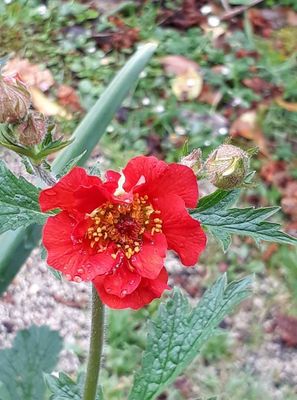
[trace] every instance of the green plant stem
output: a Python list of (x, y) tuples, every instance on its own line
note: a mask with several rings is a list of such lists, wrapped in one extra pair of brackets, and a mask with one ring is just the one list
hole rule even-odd
[(83, 396), (83, 400), (95, 400), (96, 396), (99, 375), (101, 362), (101, 358), (103, 345), (104, 335), (104, 306), (100, 299), (94, 286), (92, 288), (92, 313), (90, 341), (89, 354), (86, 377)]
[(35, 174), (45, 183), (50, 186), (51, 186), (55, 185), (56, 181), (54, 177), (52, 176), (50, 172), (46, 171), (41, 165), (36, 165), (32, 164), (32, 167)]

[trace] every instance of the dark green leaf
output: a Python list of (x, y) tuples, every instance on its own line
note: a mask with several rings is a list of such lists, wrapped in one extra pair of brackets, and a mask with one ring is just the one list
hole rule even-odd
[(177, 290), (165, 304), (160, 306), (156, 320), (150, 324), (146, 349), (143, 357), (142, 368), (136, 375), (133, 387), (128, 400), (153, 400), (191, 363), (210, 336), (214, 334), (218, 325), (222, 320), (233, 308), (250, 294), (252, 279), (249, 277), (227, 285), (225, 274), (207, 291), (196, 307), (191, 308), (186, 298)]
[(261, 240), (278, 243), (297, 245), (297, 239), (288, 235), (280, 230), (280, 224), (268, 222), (266, 220), (278, 211), (279, 207), (256, 208), (243, 208), (245, 209), (234, 208), (228, 209), (212, 207), (201, 212), (194, 211), (192, 215), (195, 219), (199, 220), (222, 244), (224, 251), (227, 250), (231, 242), (231, 234), (235, 234), (253, 237), (257, 243)]
[(195, 212), (202, 212), (206, 210), (211, 211), (224, 208), (225, 209), (231, 206), (236, 202), (238, 198), (240, 193), (240, 189), (234, 189), (236, 190), (228, 191), (219, 189), (214, 192), (208, 195), (203, 197), (199, 200), (199, 204)]
[(38, 201), (39, 189), (27, 181), (22, 177), (16, 177), (5, 165), (1, 160), (0, 162), (0, 234), (10, 230), (14, 230), (20, 227), (25, 227), (33, 223), (42, 224), (44, 223), (48, 215), (41, 212)]
[(21, 228), (22, 235), (21, 236), (19, 230), (13, 231), (8, 231), (1, 235), (0, 267), (0, 295), (4, 292), (9, 283), (26, 260), (28, 256), (37, 244), (40, 239), (42, 227), (39, 225), (32, 225), (24, 229)]
[[(83, 375), (79, 375), (77, 382), (74, 382), (70, 377), (63, 373), (59, 373), (59, 377), (58, 378), (52, 375), (48, 374), (44, 374), (44, 378), (47, 385), (50, 390), (51, 394), (50, 400), (81, 400), (83, 393), (83, 384), (84, 382)], [(96, 400), (103, 400), (103, 394), (101, 388), (99, 388), (97, 393)]]
[(33, 326), (29, 329), (18, 332), (11, 349), (5, 349), (0, 351), (0, 380), (2, 387), (0, 385), (0, 400), (41, 400), (44, 398), (45, 388), (43, 377), (43, 372), (51, 372), (57, 363), (59, 353), (62, 347), (62, 341), (58, 333), (45, 326), (38, 327)]

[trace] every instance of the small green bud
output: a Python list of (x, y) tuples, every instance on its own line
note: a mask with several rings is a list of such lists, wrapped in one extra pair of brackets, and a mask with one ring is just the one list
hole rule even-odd
[(198, 174), (202, 167), (202, 153), (200, 148), (192, 150), (192, 152), (186, 156), (182, 157), (181, 162), (181, 164), (186, 166), (192, 169), (196, 175)]
[(13, 76), (0, 76), (0, 123), (15, 123), (23, 119), (27, 114), (29, 110), (31, 103), (31, 96), (25, 85), (17, 75)]
[(30, 147), (34, 146), (42, 142), (47, 132), (47, 121), (44, 115), (38, 112), (32, 111), (28, 114), (27, 119), (18, 126), (17, 130), (19, 137), (19, 143), (25, 146)]
[(247, 153), (238, 147), (228, 144), (223, 144), (212, 152), (205, 163), (205, 168), (208, 178), (213, 185), (221, 189), (228, 190), (235, 188), (243, 184), (248, 172), (249, 166), (249, 157)]

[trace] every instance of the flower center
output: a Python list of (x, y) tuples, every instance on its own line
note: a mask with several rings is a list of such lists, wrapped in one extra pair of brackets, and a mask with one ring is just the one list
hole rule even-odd
[(132, 202), (128, 204), (114, 204), (107, 202), (95, 210), (89, 215), (91, 219), (91, 226), (87, 229), (86, 238), (89, 242), (90, 247), (98, 252), (104, 251), (111, 242), (115, 243), (118, 249), (111, 257), (117, 258), (117, 252), (122, 250), (128, 259), (129, 258), (140, 251), (144, 233), (150, 233), (151, 235), (162, 232), (162, 221), (159, 217), (160, 211), (154, 209), (148, 201), (148, 196), (139, 196), (139, 194), (135, 194)]

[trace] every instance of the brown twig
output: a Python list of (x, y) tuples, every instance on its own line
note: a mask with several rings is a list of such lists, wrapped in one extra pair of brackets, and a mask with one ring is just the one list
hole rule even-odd
[(225, 12), (220, 18), (221, 21), (230, 19), (239, 14), (244, 12), (250, 8), (262, 2), (264, 0), (252, 0), (251, 3), (245, 6), (241, 6), (233, 9), (233, 10)]

